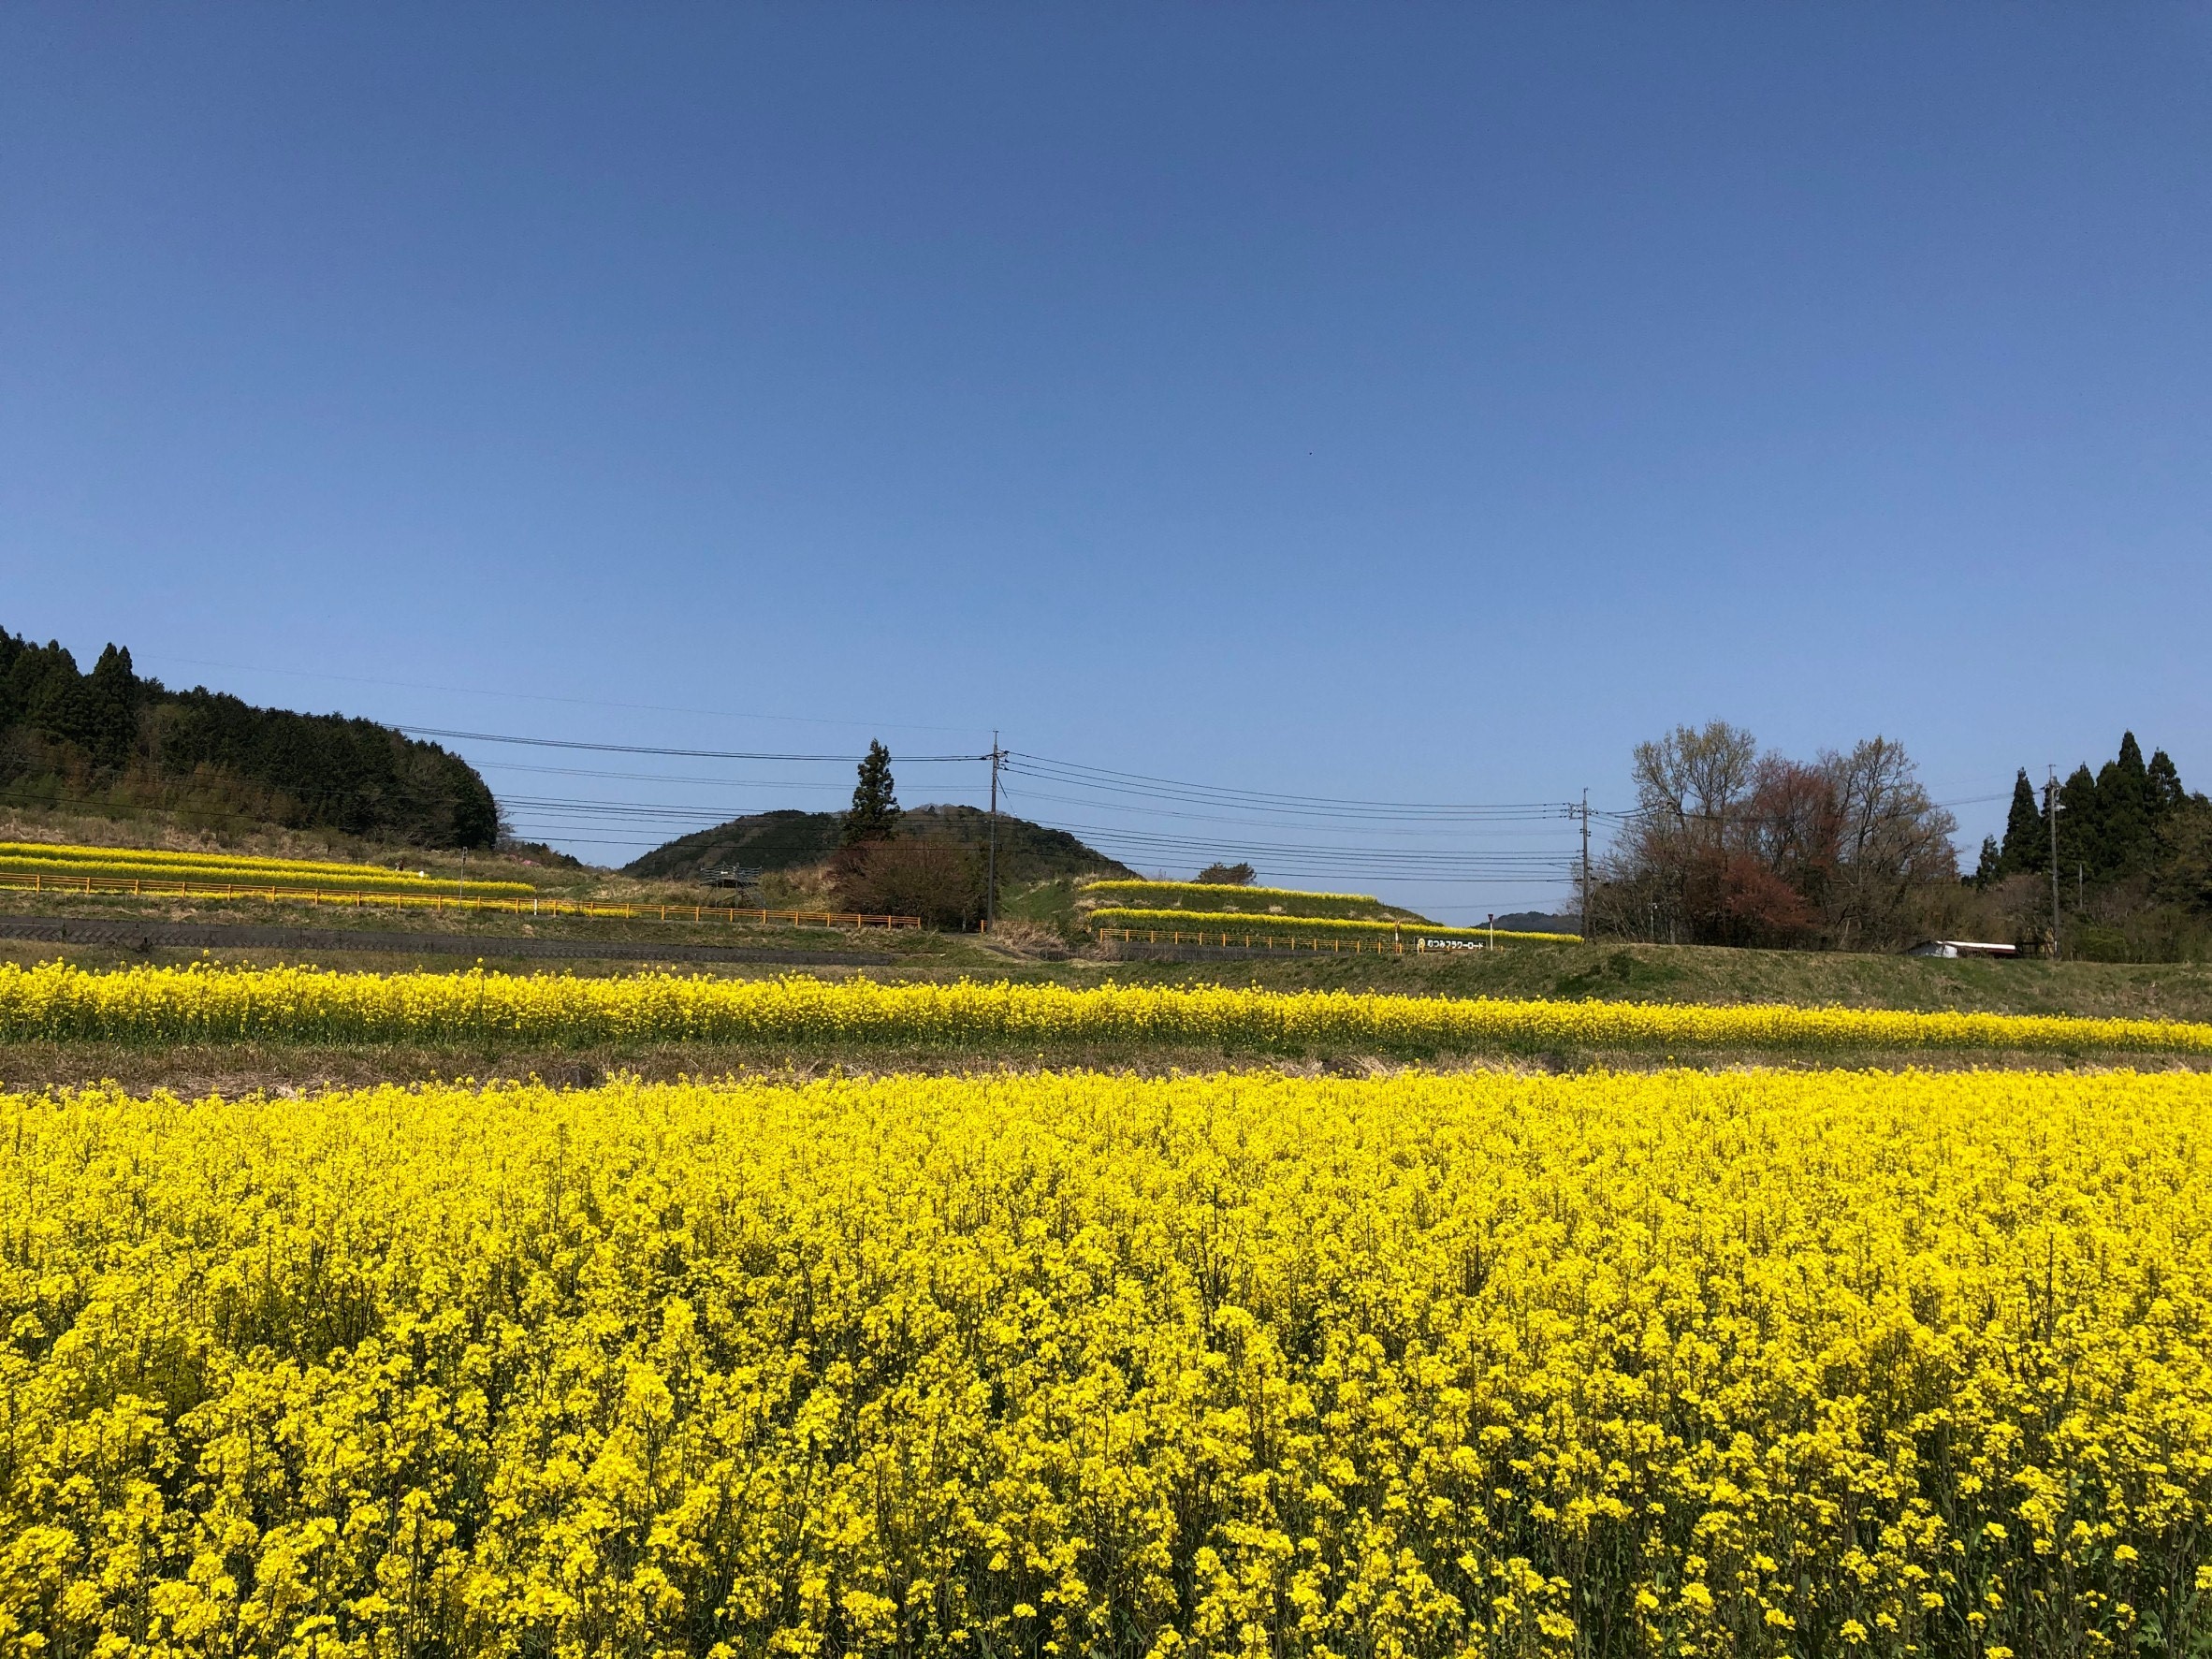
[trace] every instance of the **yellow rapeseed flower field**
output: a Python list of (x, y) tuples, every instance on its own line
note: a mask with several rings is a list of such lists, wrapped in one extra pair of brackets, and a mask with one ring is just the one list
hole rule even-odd
[[(45, 843), (0, 842), (0, 874), (44, 879), (57, 886), (90, 879), (95, 889), (124, 882), (194, 887), (306, 888), (386, 893), (429, 893), (443, 886), (414, 872), (367, 865), (249, 855)], [(456, 886), (479, 896), (528, 897), (536, 891), (530, 883), (509, 880), (456, 881)]]
[(1754, 1049), (2212, 1053), (2212, 1025), (2156, 1021), (1807, 1008), (1431, 998), (1352, 993), (961, 982), (885, 984), (860, 979), (737, 981), (652, 974), (618, 978), (434, 973), (360, 974), (296, 968), (248, 969), (141, 968), (96, 973), (51, 961), (33, 967), (0, 962), (0, 1041), (217, 1041), (432, 1043), (453, 1041), (567, 1046), (703, 1041), (825, 1045), (882, 1044), (949, 1051), (1089, 1045), (1178, 1045), (1228, 1052), (1295, 1054), (1342, 1050), (1410, 1055), (1471, 1051)]
[(1632, 1076), (1136, 1079), (1091, 1074), (768, 1084), (385, 1088), (299, 1099), (0, 1096), (0, 1650), (12, 1654), (1481, 1655), (2034, 1655), (2204, 1652), (2212, 1606), (2212, 1081), (2196, 1074), (1674, 1073)]
[(1230, 898), (1250, 900), (1317, 901), (1377, 906), (1382, 902), (1374, 895), (1327, 892), (1266, 886), (1157, 880), (1106, 878), (1083, 880), (1077, 884), (1077, 893), (1086, 895), (1105, 895), (1120, 899), (1136, 899), (1167, 895), (1212, 900)]
[(390, 877), (399, 873), (385, 866), (345, 861), (315, 860), (222, 851), (215, 852), (68, 843), (0, 841), (0, 865), (20, 859), (36, 860), (48, 865), (64, 865), (95, 872), (116, 864), (162, 866), (205, 872), (211, 870), (296, 874), (317, 877)]
[(1332, 936), (1414, 939), (1421, 938), (1480, 940), (1574, 942), (1578, 935), (1467, 927), (1381, 920), (1271, 915), (1226, 911), (1202, 911), (1103, 907), (1085, 915), (1084, 922), (1092, 927), (1150, 931), (1209, 931), (1238, 935)]

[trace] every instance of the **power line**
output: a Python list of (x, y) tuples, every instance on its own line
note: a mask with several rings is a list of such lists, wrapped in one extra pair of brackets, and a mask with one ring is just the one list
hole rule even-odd
[(589, 768), (538, 766), (519, 762), (473, 762), (479, 770), (527, 773), (536, 775), (585, 778), (728, 788), (801, 789), (843, 793), (848, 786), (841, 782), (826, 782), (817, 779), (747, 779), (737, 778), (704, 778), (655, 773), (646, 774)]
[[(1137, 845), (1157, 852), (1212, 854), (1230, 851), (1283, 857), (1306, 863), (1418, 872), (1458, 870), (1549, 872), (1562, 866), (1561, 857), (1544, 850), (1463, 851), (1445, 848), (1406, 849), (1202, 838), (1110, 826), (1074, 824), (1056, 826), (1103, 844)], [(652, 802), (606, 802), (559, 797), (514, 796), (502, 803), (517, 818), (704, 822), (709, 826), (731, 821), (726, 809)]]
[[(643, 754), (665, 757), (774, 762), (857, 764), (864, 756), (843, 753), (835, 754), (755, 751), (725, 751), (605, 743), (461, 731), (414, 725), (400, 725), (395, 728), (410, 735), (596, 752)], [(898, 757), (899, 764), (987, 762), (988, 754), (909, 755)]]
[(1102, 846), (1129, 845), (1158, 851), (1214, 856), (1229, 852), (1257, 856), (1279, 855), (1286, 859), (1416, 873), (1430, 870), (1564, 869), (1572, 864), (1571, 854), (1542, 850), (1487, 852), (1434, 849), (1414, 850), (1195, 838), (1105, 826), (1055, 824)]
[[(1223, 826), (1230, 835), (1082, 822), (1047, 822), (1104, 851), (1137, 859), (1251, 857), (1284, 877), (1337, 878), (1355, 871), (1376, 879), (1440, 883), (1564, 882), (1575, 878), (1575, 855), (1565, 848), (1477, 848), (1417, 844), (1425, 839), (1495, 834), (1509, 825), (1573, 821), (1585, 809), (1569, 803), (1395, 801), (1225, 787), (999, 750), (1001, 788), (1019, 777), (1043, 785), (1033, 798), (1145, 820)], [(655, 801), (616, 801), (531, 794), (505, 798), (502, 808), (540, 833), (565, 836), (570, 829), (662, 824), (680, 835), (689, 826), (710, 827), (742, 815), (721, 807)], [(854, 754), (685, 749), (407, 725), (400, 728), (415, 736), (606, 754), (810, 764), (856, 763)], [(513, 771), (719, 788), (826, 788), (805, 780), (719, 779), (494, 762), (491, 765)], [(992, 753), (899, 756), (907, 764), (988, 764)], [(1269, 828), (1308, 832), (1294, 839), (1248, 840), (1242, 832)]]
[[(1023, 798), (1107, 810), (1140, 813), (1148, 818), (1248, 827), (1276, 827), (1325, 833), (1329, 820), (1326, 814), (1283, 817), (1258, 810), (1244, 816), (1180, 811), (1170, 808), (1129, 804), (1113, 800), (1058, 794), (1042, 790), (1026, 792)], [(1397, 829), (1389, 827), (1392, 821), (1377, 816), (1348, 818), (1343, 822), (1363, 834), (1415, 836), (1433, 835), (1451, 823), (1416, 822), (1408, 827)], [(1518, 823), (1536, 821), (1530, 819), (1473, 820), (1473, 823)], [(1469, 825), (1460, 830), (1463, 835), (1500, 833)]]
[(1403, 802), (1318, 796), (1221, 787), (1117, 771), (1018, 752), (1009, 757), (1008, 769), (1045, 780), (1101, 793), (1255, 811), (1353, 819), (1436, 820), (1449, 822), (1471, 820), (1538, 821), (1571, 817), (1579, 809), (1566, 803), (1464, 803)]
[(527, 832), (517, 828), (517, 839), (538, 839), (546, 833), (558, 834), (564, 842), (575, 845), (653, 849), (665, 845), (665, 841), (643, 837), (628, 837), (617, 838), (580, 837), (568, 834), (559, 826), (553, 826), (548, 830)]

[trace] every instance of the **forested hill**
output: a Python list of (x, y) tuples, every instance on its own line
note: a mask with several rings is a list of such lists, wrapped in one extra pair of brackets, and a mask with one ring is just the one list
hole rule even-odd
[(497, 803), (481, 777), (458, 756), (371, 720), (254, 707), (235, 696), (200, 688), (177, 692), (134, 673), (128, 651), (110, 643), (88, 674), (58, 642), (40, 646), (0, 629), (0, 805), (82, 808), (108, 812), (167, 811), (219, 830), (256, 825), (334, 829), (371, 838), (431, 848), (488, 847), (497, 838)]
[[(819, 864), (838, 847), (843, 815), (786, 809), (747, 816), (678, 838), (647, 853), (624, 868), (624, 874), (649, 879), (691, 880), (729, 866), (779, 871)], [(1091, 848), (1070, 834), (1002, 814), (998, 820), (998, 858), (1001, 882), (1025, 883), (1070, 875), (1132, 875), (1127, 867)], [(951, 840), (969, 849), (981, 849), (988, 836), (988, 815), (973, 807), (925, 806), (904, 812), (899, 822), (900, 836)]]

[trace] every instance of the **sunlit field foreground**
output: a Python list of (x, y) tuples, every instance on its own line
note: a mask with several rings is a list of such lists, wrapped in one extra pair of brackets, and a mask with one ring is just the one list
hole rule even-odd
[(1378, 994), (960, 982), (882, 984), (860, 979), (736, 981), (655, 974), (623, 978), (426, 973), (357, 974), (297, 968), (234, 969), (142, 968), (101, 974), (53, 962), (28, 968), (0, 962), (0, 1041), (503, 1043), (554, 1046), (700, 1041), (1019, 1051), (1079, 1045), (1188, 1045), (1231, 1052), (1294, 1054), (1332, 1049), (1410, 1055), (1484, 1049), (1693, 1049), (2013, 1051), (2212, 1054), (2212, 1024), (1986, 1013), (1404, 997)]
[(816, 1084), (405, 1090), (236, 1101), (0, 1096), (0, 1638), (11, 1652), (338, 1652), (1960, 1654), (2200, 1652), (2212, 1612), (2212, 1081), (2201, 1076), (1666, 1072), (1640, 1076), (1133, 1079), (1084, 1073)]

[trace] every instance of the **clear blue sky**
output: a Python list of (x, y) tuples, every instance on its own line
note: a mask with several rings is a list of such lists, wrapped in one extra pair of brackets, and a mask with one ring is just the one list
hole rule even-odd
[[(1904, 740), (1943, 799), (2001, 793), (2016, 768), (2106, 757), (2127, 725), (2212, 786), (2212, 8), (2161, 6), (206, 7), (12, 5), (0, 14), (0, 624), (91, 654), (118, 639), (148, 672), (271, 703), (481, 731), (725, 749), (982, 749), (997, 725), (1013, 749), (1122, 770), (1302, 794), (1429, 801), (1623, 800), (1629, 745), (1677, 721), (1726, 717), (1798, 754), (1880, 732)], [(837, 804), (849, 768), (640, 761), (638, 773), (783, 780), (714, 786), (488, 769), (491, 763), (622, 770), (612, 760), (461, 744), (502, 793), (727, 807)], [(1383, 885), (1459, 916), (1565, 895), (1496, 880)], [(981, 768), (906, 768), (903, 799), (976, 798)], [(611, 862), (655, 830), (575, 822), (568, 843)], [(1012, 806), (1075, 823), (1105, 818), (1025, 782)], [(1153, 819), (1154, 832), (1297, 842), (1297, 834)], [(1966, 848), (2002, 819), (1999, 802), (1961, 807)], [(1567, 846), (1540, 824), (1464, 844)]]

